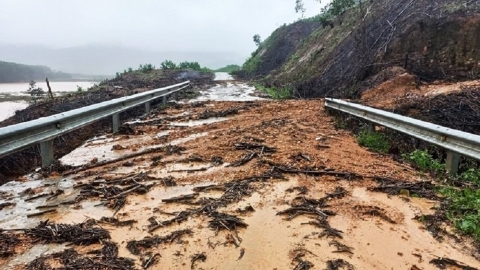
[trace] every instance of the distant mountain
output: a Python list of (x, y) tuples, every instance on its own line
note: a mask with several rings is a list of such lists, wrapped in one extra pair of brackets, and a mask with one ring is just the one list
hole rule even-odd
[(17, 62), (34, 65), (47, 65), (53, 69), (71, 73), (91, 74), (114, 74), (130, 67), (136, 69), (141, 64), (150, 63), (158, 67), (160, 63), (167, 59), (176, 62), (188, 61), (193, 62), (198, 62), (203, 66), (214, 69), (233, 63), (239, 63), (243, 62), (245, 58), (240, 55), (230, 53), (178, 52), (151, 52), (117, 46), (97, 46), (91, 45), (58, 49), (53, 49), (35, 45), (29, 46), (0, 45), (0, 59), (6, 61)]
[(33, 80), (43, 80), (47, 77), (51, 80), (72, 80), (72, 75), (67, 73), (62, 72), (52, 71), (49, 67), (43, 66), (34, 66), (0, 61), (0, 83), (27, 82)]

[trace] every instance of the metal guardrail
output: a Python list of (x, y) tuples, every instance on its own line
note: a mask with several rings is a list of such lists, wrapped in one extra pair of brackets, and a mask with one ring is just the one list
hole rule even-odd
[(441, 147), (447, 150), (447, 159), (446, 168), (448, 173), (453, 174), (457, 174), (459, 160), (461, 155), (480, 160), (480, 136), (441, 126), (377, 109), (336, 99), (325, 98), (325, 107), (341, 111), (366, 120), (370, 122), (404, 133), (430, 143)]
[(22, 123), (0, 128), (0, 158), (40, 143), (42, 161), (42, 167), (46, 167), (53, 163), (53, 139), (57, 137), (80, 128), (107, 117), (112, 116), (112, 126), (113, 132), (117, 132), (119, 127), (119, 113), (140, 105), (145, 105), (146, 114), (150, 112), (150, 102), (160, 97), (163, 97), (163, 103), (165, 106), (167, 96), (172, 93), (179, 91), (189, 86), (190, 81), (186, 81), (178, 84), (111, 100), (88, 106)]

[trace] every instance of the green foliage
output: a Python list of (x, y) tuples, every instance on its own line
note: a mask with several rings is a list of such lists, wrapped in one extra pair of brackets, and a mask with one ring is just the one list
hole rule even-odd
[(198, 62), (192, 62), (184, 61), (179, 64), (179, 68), (182, 69), (191, 69), (199, 71), (203, 70), (202, 69), (202, 68)]
[(259, 47), (262, 43), (261, 38), (259, 34), (255, 34), (253, 37), (253, 40), (257, 47)]
[(302, 17), (303, 17), (306, 10), (304, 6), (303, 0), (296, 0), (295, 3), (295, 12), (297, 13), (301, 13)]
[(45, 93), (43, 89), (39, 87), (36, 86), (36, 82), (32, 80), (29, 84), (29, 89), (28, 87), (27, 92), (31, 95), (32, 99), (36, 105), (38, 99), (41, 99)]
[(403, 154), (402, 157), (414, 163), (419, 168), (423, 171), (430, 171), (436, 173), (441, 172), (444, 170), (445, 166), (439, 160), (435, 159), (425, 150), (416, 150), (409, 154)]
[(372, 131), (369, 130), (368, 127), (363, 127), (360, 131), (358, 135), (356, 137), (359, 144), (360, 145), (366, 147), (370, 149), (378, 152), (385, 153), (390, 149), (390, 145), (384, 134)]
[(278, 88), (274, 87), (266, 87), (260, 84), (255, 84), (255, 87), (259, 90), (268, 94), (273, 98), (276, 99), (286, 99), (291, 98), (293, 93), (291, 88), (287, 87)]
[(161, 63), (161, 67), (163, 70), (182, 69), (191, 69), (196, 71), (205, 72), (212, 72), (212, 70), (208, 68), (204, 67), (200, 67), (202, 66), (197, 62), (192, 62), (184, 61), (177, 65), (177, 64), (170, 60), (165, 60), (165, 61)]
[(129, 72), (133, 72), (133, 70), (130, 66), (127, 71)]
[(329, 13), (334, 16), (337, 16), (341, 14), (351, 7), (355, 5), (355, 0), (332, 0), (330, 3), (323, 8), (322, 13)]
[(82, 87), (77, 85), (77, 92), (83, 92), (84, 90)]
[(460, 179), (468, 182), (473, 183), (477, 185), (480, 185), (480, 170), (472, 168), (471, 168), (464, 172), (460, 175)]
[(245, 71), (250, 74), (253, 74), (256, 70), (257, 67), (260, 62), (260, 59), (257, 57), (253, 56), (248, 59), (247, 60), (244, 64), (242, 68)]
[[(138, 71), (140, 71), (144, 73), (148, 73), (154, 70), (155, 68), (156, 67), (151, 64), (146, 64), (144, 65), (140, 64), (139, 67)], [(126, 72), (128, 71), (124, 71), (124, 74), (128, 73)]]
[(232, 64), (234, 65), (228, 65), (224, 67), (220, 68), (214, 71), (219, 72), (226, 72), (231, 73), (231, 72), (240, 70), (241, 68), (240, 66), (236, 65)]
[(169, 60), (165, 60), (165, 61), (161, 63), (161, 69), (166, 70), (172, 69), (176, 69), (177, 67), (177, 66), (173, 61)]
[(440, 191), (447, 199), (447, 204), (448, 210), (447, 215), (450, 220), (454, 223), (455, 227), (465, 234), (473, 236), (478, 241), (480, 241), (480, 189), (472, 189), (468, 188), (463, 190), (458, 190), (451, 188), (445, 188)]

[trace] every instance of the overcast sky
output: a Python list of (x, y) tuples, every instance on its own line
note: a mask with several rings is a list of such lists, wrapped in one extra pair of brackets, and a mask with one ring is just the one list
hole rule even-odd
[[(86, 45), (118, 45), (145, 50), (157, 51), (234, 52), (247, 56), (256, 48), (251, 37), (258, 32), (265, 39), (271, 32), (284, 23), (291, 23), (301, 16), (294, 11), (295, 0), (178, 0), (174, 1), (158, 0), (0, 0), (0, 44), (29, 45), (41, 45), (58, 48)], [(317, 14), (322, 5), (314, 0), (304, 0), (308, 17)], [(329, 0), (324, 0), (323, 5)]]

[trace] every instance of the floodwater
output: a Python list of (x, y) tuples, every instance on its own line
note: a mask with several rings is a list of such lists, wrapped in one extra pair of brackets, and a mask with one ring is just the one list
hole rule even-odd
[(2, 121), (14, 115), (17, 110), (21, 110), (29, 106), (28, 102), (21, 100), (17, 101), (10, 101), (0, 102), (0, 121)]
[(231, 75), (226, 72), (216, 72), (215, 75), (215, 79), (213, 79), (217, 81), (230, 80), (234, 80), (234, 79)]
[[(26, 92), (29, 87), (29, 83), (0, 83), (0, 121), (4, 120), (14, 115), (15, 111), (23, 109), (28, 107), (29, 103), (22, 99), (30, 95)], [(89, 82), (81, 81), (79, 82), (50, 82), (53, 94), (56, 95), (67, 92), (73, 92), (77, 91), (77, 87), (80, 86), (85, 90), (93, 86), (96, 82)], [(41, 88), (46, 91), (48, 88), (45, 82), (37, 82), (37, 86)]]
[(256, 88), (243, 83), (231, 83), (230, 82), (223, 84), (219, 84), (205, 91), (202, 91), (199, 97), (190, 102), (203, 101), (249, 101), (262, 100), (264, 99), (253, 95), (255, 94)]
[[(54, 94), (57, 92), (72, 92), (77, 91), (77, 87), (80, 86), (85, 90), (93, 86), (96, 82), (76, 81), (70, 82), (50, 82), (50, 85)], [(13, 95), (19, 95), (26, 92), (29, 87), (29, 83), (0, 83), (0, 94), (5, 94), (7, 93)], [(36, 86), (41, 88), (45, 91), (49, 90), (45, 82), (37, 82)]]

